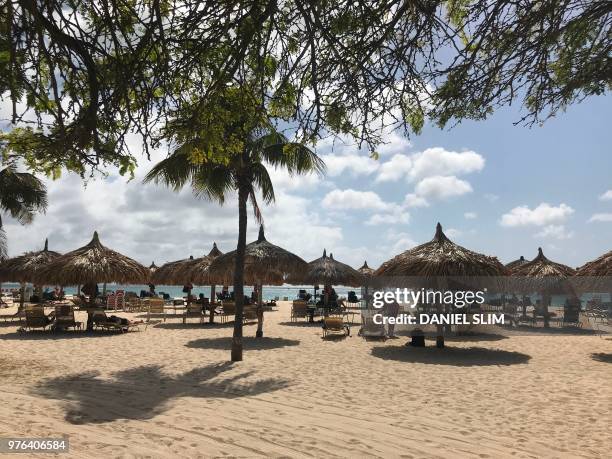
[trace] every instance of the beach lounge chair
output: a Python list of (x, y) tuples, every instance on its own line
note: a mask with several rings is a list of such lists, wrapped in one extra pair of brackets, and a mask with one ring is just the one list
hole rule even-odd
[(44, 312), (44, 308), (40, 306), (31, 305), (27, 305), (25, 309), (25, 324), (18, 331), (25, 331), (40, 328), (44, 330), (52, 325), (54, 321), (54, 315), (47, 316)]
[(196, 303), (192, 303), (187, 305), (182, 317), (183, 323), (187, 323), (186, 322), (188, 318), (198, 318), (200, 322), (203, 322), (205, 317), (202, 310), (202, 305)]
[(230, 317), (235, 315), (236, 307), (235, 309), (235, 304), (234, 302), (226, 301), (222, 301), (222, 312), (219, 314), (221, 318), (221, 322), (224, 323), (230, 321)]
[(243, 308), (243, 322), (252, 321), (257, 321), (257, 305), (245, 305)]
[(308, 305), (305, 300), (293, 300), (290, 320), (293, 322), (297, 321), (300, 318), (308, 318), (309, 314)]
[(342, 333), (346, 335), (346, 336), (350, 336), (350, 329), (349, 325), (345, 324), (342, 317), (325, 317), (323, 320), (323, 338), (327, 337), (330, 333)]
[(380, 312), (376, 310), (368, 309), (367, 310), (363, 310), (361, 316), (362, 324), (360, 329), (358, 335), (366, 339), (376, 339), (387, 340), (386, 332), (384, 324), (380, 323), (380, 324), (375, 323), (373, 317)]
[(148, 304), (147, 321), (149, 321), (151, 317), (159, 317), (163, 318), (164, 323), (166, 320), (165, 303), (163, 299), (159, 298), (148, 298)]
[(95, 311), (93, 317), (93, 323), (94, 329), (109, 331), (119, 331), (123, 334), (132, 330), (140, 330), (140, 326), (144, 325), (146, 330), (147, 323), (143, 321), (131, 321), (127, 319), (114, 316), (108, 317), (104, 311)]
[(69, 328), (80, 329), (82, 328), (82, 323), (75, 320), (74, 308), (70, 305), (56, 305), (55, 308), (55, 319), (54, 323), (52, 327), (55, 331)]
[(25, 319), (25, 313), (23, 309), (22, 310), (18, 310), (17, 312), (10, 314), (0, 314), (0, 319), (4, 322), (8, 322), (21, 321)]

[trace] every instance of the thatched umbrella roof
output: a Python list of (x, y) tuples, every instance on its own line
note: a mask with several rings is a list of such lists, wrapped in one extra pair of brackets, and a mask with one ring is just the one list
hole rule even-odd
[(364, 263), (358, 270), (361, 274), (367, 277), (372, 276), (375, 271), (374, 269), (373, 269), (368, 266), (367, 261), (364, 261)]
[(187, 281), (197, 285), (209, 285), (217, 283), (218, 281), (222, 282), (222, 279), (216, 279), (210, 275), (209, 267), (214, 259), (223, 254), (218, 248), (215, 241), (211, 250), (208, 255), (196, 259), (188, 260), (179, 267), (175, 276), (182, 278), (184, 282)]
[(102, 245), (97, 232), (94, 232), (93, 238), (89, 244), (59, 257), (39, 270), (35, 277), (37, 283), (52, 283), (62, 285), (76, 285), (90, 283), (107, 283), (116, 282), (122, 284), (139, 284), (147, 281), (150, 273), (148, 269), (132, 259)]
[(436, 232), (432, 240), (408, 250), (383, 263), (375, 272), (374, 276), (411, 276), (416, 277), (449, 276), (465, 277), (470, 276), (502, 276), (507, 274), (507, 270), (496, 257), (487, 256), (467, 249), (452, 242), (443, 232), (439, 222), (436, 227)]
[[(245, 252), (244, 283), (248, 285), (264, 284), (271, 285), (282, 285), (288, 276), (292, 276), (304, 271), (308, 264), (300, 257), (286, 250), (267, 241), (265, 237), (263, 226), (260, 226), (259, 235), (257, 240), (246, 245)], [(211, 276), (217, 279), (223, 279), (227, 283), (232, 282), (235, 259), (235, 251), (231, 251), (214, 259), (209, 268)]]
[(0, 264), (0, 281), (32, 282), (36, 274), (45, 266), (61, 255), (60, 253), (48, 250), (48, 241), (46, 238), (44, 248), (42, 251), (36, 251), (28, 252), (20, 256), (6, 260)]
[(525, 257), (521, 255), (519, 259), (513, 261), (506, 264), (505, 267), (511, 271), (527, 263), (529, 263), (529, 260), (525, 259)]
[(585, 264), (578, 269), (575, 274), (578, 276), (588, 276), (592, 277), (601, 276), (612, 276), (612, 250), (592, 261)]
[(545, 257), (541, 248), (538, 248), (538, 256), (532, 260), (532, 261), (518, 266), (511, 271), (511, 275), (537, 278), (554, 277), (566, 277), (574, 275), (575, 271), (573, 268), (559, 263), (554, 262)]
[(572, 281), (578, 290), (585, 292), (597, 292), (612, 293), (612, 251), (610, 251), (578, 268)]
[(364, 283), (365, 277), (358, 271), (349, 266), (334, 259), (332, 253), (328, 257), (325, 249), (321, 258), (309, 262), (306, 272), (298, 277), (294, 278), (293, 282), (314, 285), (320, 284), (327, 285), (337, 285), (352, 286), (356, 287), (360, 286)]
[(151, 279), (152, 283), (159, 285), (183, 285), (189, 281), (189, 279), (185, 279), (180, 271), (184, 266), (184, 265), (194, 260), (193, 255), (188, 258), (170, 262), (164, 264), (160, 267), (152, 274)]

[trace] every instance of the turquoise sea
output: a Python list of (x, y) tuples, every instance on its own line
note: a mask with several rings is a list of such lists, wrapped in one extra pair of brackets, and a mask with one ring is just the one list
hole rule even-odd
[[(297, 298), (299, 290), (303, 289), (312, 294), (314, 293), (313, 286), (303, 286), (286, 285), (282, 286), (264, 286), (262, 295), (264, 300), (271, 300), (277, 297), (282, 300), (285, 297), (292, 299)], [(142, 290), (149, 292), (149, 287), (146, 285), (129, 285), (125, 286), (114, 284), (107, 284), (106, 289), (108, 293), (117, 290), (122, 290), (134, 292), (139, 295)], [(176, 286), (156, 285), (156, 291), (158, 294), (165, 293), (169, 294), (171, 298), (177, 298), (185, 296), (182, 290), (182, 286)], [(194, 286), (192, 293), (196, 297), (202, 292), (206, 298), (210, 298), (210, 286)], [(346, 297), (349, 291), (355, 291), (358, 296), (360, 296), (360, 288), (344, 287), (339, 287), (334, 287), (338, 295)], [(2, 289), (15, 289), (19, 288), (19, 284), (15, 283), (2, 283)], [(64, 287), (65, 294), (76, 294), (78, 290), (76, 286)], [(253, 288), (246, 285), (244, 289), (246, 295), (250, 295)], [(222, 286), (216, 286), (216, 293), (221, 292)], [(99, 291), (103, 291), (104, 286), (99, 283)], [(322, 293), (320, 288), (317, 293)], [(230, 291), (233, 290), (230, 285)], [(53, 290), (52, 286), (49, 290)]]

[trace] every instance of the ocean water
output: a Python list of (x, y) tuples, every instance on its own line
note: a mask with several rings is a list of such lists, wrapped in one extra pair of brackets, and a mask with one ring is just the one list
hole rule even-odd
[[(262, 296), (264, 300), (271, 300), (277, 297), (282, 300), (285, 297), (292, 299), (297, 298), (300, 289), (304, 289), (309, 293), (314, 294), (314, 290), (313, 286), (302, 286), (284, 285), (282, 286), (264, 286)], [(124, 286), (115, 284), (107, 284), (106, 291), (111, 292), (117, 290), (124, 290), (127, 292), (134, 292), (139, 295), (142, 290), (149, 292), (149, 287), (146, 285), (128, 285)], [(156, 291), (158, 294), (165, 293), (169, 294), (171, 298), (179, 298), (185, 296), (182, 290), (182, 286), (176, 286), (156, 285)], [(206, 298), (210, 298), (211, 286), (194, 286), (191, 294), (197, 297), (202, 292)], [(360, 288), (344, 287), (339, 287), (334, 287), (338, 295), (346, 297), (349, 291), (355, 291), (358, 297), (360, 294)], [(2, 283), (2, 289), (15, 289), (19, 288), (19, 284), (15, 283)], [(76, 294), (78, 290), (76, 286), (64, 287), (65, 294)], [(253, 287), (245, 285), (244, 289), (245, 295), (251, 296)], [(223, 286), (216, 286), (216, 293), (221, 292)], [(98, 284), (99, 290), (103, 291), (104, 285)], [(322, 289), (320, 288), (317, 293), (321, 293)], [(234, 290), (230, 286), (230, 291)], [(49, 290), (53, 290), (52, 286)]]

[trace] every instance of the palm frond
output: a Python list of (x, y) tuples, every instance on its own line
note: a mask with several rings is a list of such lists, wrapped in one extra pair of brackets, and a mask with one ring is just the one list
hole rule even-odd
[(7, 242), (6, 233), (3, 227), (1, 217), (0, 220), (0, 261), (2, 261), (8, 258), (8, 249)]
[(179, 148), (172, 154), (155, 165), (149, 173), (144, 178), (145, 183), (153, 182), (160, 183), (172, 188), (174, 191), (178, 191), (198, 173), (198, 166), (193, 164), (189, 159), (187, 154), (184, 148)]
[(48, 206), (46, 186), (42, 181), (32, 174), (28, 173), (17, 172), (14, 166), (10, 166), (0, 171), (0, 208), (8, 213), (22, 224), (26, 224), (31, 222), (36, 212), (44, 212)]
[(302, 144), (298, 143), (277, 143), (267, 145), (261, 151), (261, 155), (264, 160), (275, 167), (279, 167), (286, 168), (290, 175), (313, 173), (321, 176), (325, 171), (325, 163), (317, 154)]
[(192, 186), (194, 194), (198, 197), (203, 197), (209, 200), (218, 202), (223, 205), (226, 194), (235, 189), (236, 190), (234, 174), (231, 168), (224, 165), (211, 163), (199, 164), (198, 169), (192, 178)]
[(256, 163), (251, 166), (250, 171), (254, 187), (260, 190), (265, 203), (267, 204), (271, 203), (275, 201), (275, 195), (273, 185), (271, 179), (267, 170), (265, 166), (261, 163)]
[(251, 202), (252, 205), (255, 218), (258, 223), (258, 224), (263, 225), (263, 215), (262, 215), (260, 207), (259, 207), (255, 193), (255, 191), (253, 187), (252, 186), (249, 192), (249, 198)]

